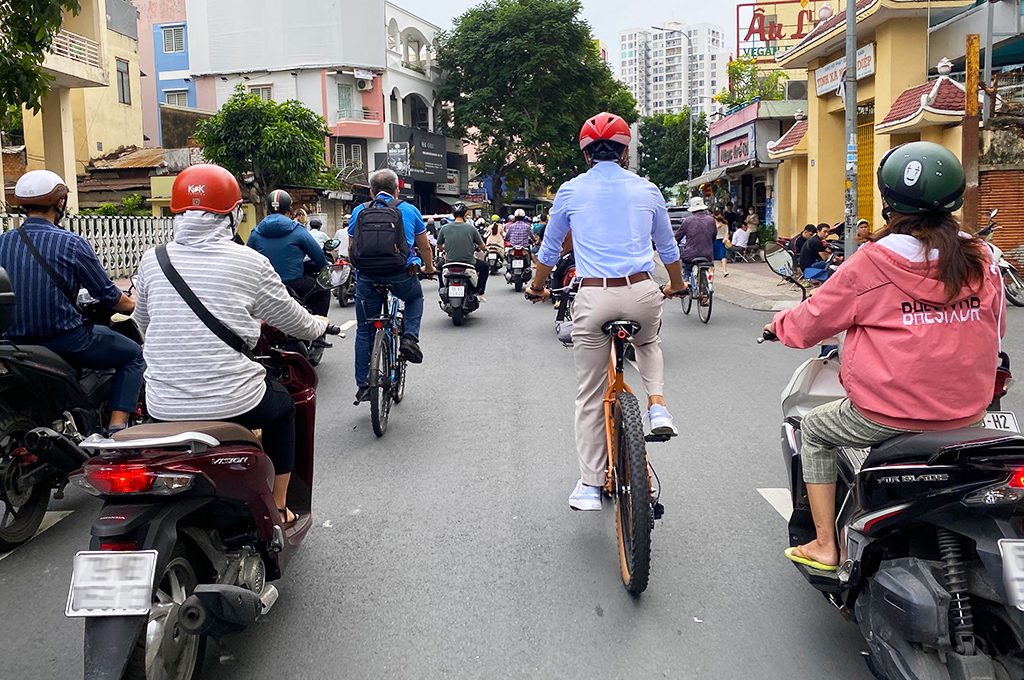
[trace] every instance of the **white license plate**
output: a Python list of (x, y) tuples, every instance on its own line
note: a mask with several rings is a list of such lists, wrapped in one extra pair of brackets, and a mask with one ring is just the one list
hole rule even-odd
[(158, 552), (154, 550), (142, 551), (81, 551), (76, 554), (66, 610), (66, 616), (75, 617), (144, 615), (149, 613)]
[(517, 260), (513, 260), (513, 267), (516, 268), (521, 268), (524, 266), (525, 262), (524, 260), (518, 259)]
[(497, 257), (497, 255), (493, 253), (492, 253), (488, 255), (488, 261), (492, 263), (496, 261)]
[(460, 285), (453, 285), (449, 286), (448, 293), (449, 297), (454, 298), (463, 298), (466, 294), (466, 290), (464, 286)]
[(1002, 560), (1004, 586), (1009, 604), (1018, 608), (1024, 610), (1024, 540), (1016, 539), (999, 539), (998, 544)]
[(1004, 430), (1019, 433), (1020, 429), (1013, 412), (986, 412), (984, 419), (984, 427), (989, 429)]

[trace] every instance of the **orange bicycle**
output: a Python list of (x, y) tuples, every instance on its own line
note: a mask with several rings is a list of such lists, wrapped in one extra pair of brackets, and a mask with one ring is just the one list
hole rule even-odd
[(623, 373), (625, 348), (634, 334), (640, 330), (640, 323), (628, 320), (607, 322), (601, 329), (612, 338), (608, 385), (604, 398), (608, 460), (605, 494), (615, 499), (618, 542), (623, 583), (627, 591), (637, 596), (648, 587), (650, 567), (651, 537), (654, 521), (661, 518), (664, 510), (659, 501), (660, 483), (652, 484), (652, 479), (657, 483), (657, 476), (647, 458), (645, 442), (667, 441), (670, 437), (657, 435), (644, 436), (641, 410), (637, 399), (625, 382)]

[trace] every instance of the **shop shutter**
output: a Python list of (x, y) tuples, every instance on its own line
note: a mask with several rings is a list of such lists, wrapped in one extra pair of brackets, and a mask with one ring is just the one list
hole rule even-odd
[(874, 123), (860, 124), (857, 129), (858, 153), (857, 193), (858, 203), (858, 219), (866, 219), (874, 229), (874, 208), (873, 204), (875, 176), (874, 149)]
[(988, 216), (991, 210), (998, 208), (999, 212), (996, 217), (996, 222), (1001, 228), (994, 232), (992, 242), (1004, 251), (1004, 256), (1019, 268), (1024, 264), (1023, 250), (1024, 244), (1024, 202), (1020, 201), (1024, 193), (1024, 170), (993, 170), (979, 173), (979, 200), (978, 229), (984, 227), (988, 222)]

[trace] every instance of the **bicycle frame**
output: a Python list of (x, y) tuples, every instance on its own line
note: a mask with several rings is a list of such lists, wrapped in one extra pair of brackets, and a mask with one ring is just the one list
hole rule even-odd
[(610, 494), (614, 494), (614, 482), (613, 478), (614, 462), (614, 457), (617, 451), (617, 433), (615, 429), (615, 420), (612, 410), (616, 401), (616, 395), (621, 392), (633, 392), (624, 381), (624, 345), (629, 336), (621, 329), (613, 333), (610, 353), (609, 372), (609, 382), (604, 397), (603, 402), (606, 425), (606, 444), (608, 459), (605, 490)]
[[(399, 331), (401, 326), (402, 312), (399, 299), (393, 295), (389, 288), (385, 304), (385, 313), (381, 316), (367, 319), (368, 322), (373, 324), (378, 333), (382, 331), (386, 333), (392, 357), (398, 357), (400, 337)], [(395, 362), (392, 362), (389, 379), (394, 380)]]

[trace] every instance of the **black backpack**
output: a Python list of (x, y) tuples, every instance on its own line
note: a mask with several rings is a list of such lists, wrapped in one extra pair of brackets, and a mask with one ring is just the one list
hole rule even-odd
[(363, 208), (357, 216), (349, 255), (352, 263), (359, 272), (372, 276), (380, 276), (393, 274), (406, 269), (410, 254), (410, 250), (404, 227), (404, 221), (399, 206), (403, 200), (395, 199), (386, 203), (381, 197), (363, 204)]

